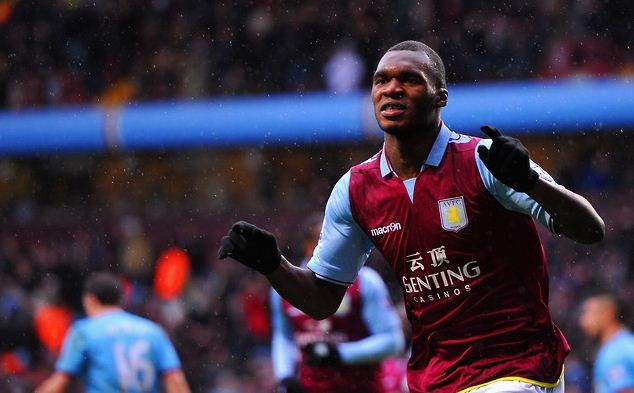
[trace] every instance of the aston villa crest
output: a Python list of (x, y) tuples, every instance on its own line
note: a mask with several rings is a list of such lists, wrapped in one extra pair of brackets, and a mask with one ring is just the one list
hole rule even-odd
[(438, 204), (442, 228), (448, 231), (458, 232), (461, 229), (467, 226), (468, 222), (464, 200), (462, 196), (458, 197), (450, 198), (438, 201)]

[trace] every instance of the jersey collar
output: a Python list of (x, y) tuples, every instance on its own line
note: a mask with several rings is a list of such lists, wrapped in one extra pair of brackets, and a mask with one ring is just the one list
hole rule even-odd
[[(440, 165), (452, 133), (452, 131), (441, 121), (441, 127), (436, 139), (421, 169), (421, 172), (428, 166), (436, 167)], [(381, 176), (386, 177), (389, 175), (396, 175), (385, 153), (385, 146), (383, 146), (380, 159), (380, 164)]]

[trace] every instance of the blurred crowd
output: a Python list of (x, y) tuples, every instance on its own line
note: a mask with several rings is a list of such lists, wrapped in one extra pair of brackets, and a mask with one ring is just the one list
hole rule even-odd
[(0, 0), (0, 108), (28, 108), (48, 105), (97, 103), (111, 105), (135, 101), (225, 95), (263, 94), (283, 91), (298, 92), (327, 89), (338, 92), (367, 87), (374, 67), (381, 54), (394, 43), (407, 39), (422, 40), (437, 50), (446, 63), (449, 82), (528, 78), (553, 78), (634, 73), (631, 26), (634, 13), (632, 2), (624, 0), (557, 0), (541, 1), (507, 0), (486, 1), (446, 0), (412, 1), (364, 0), (308, 1), (268, 0), (198, 1), (176, 0), (58, 0), (54, 1)]
[[(119, 272), (128, 282), (125, 308), (163, 324), (174, 341), (193, 391), (207, 393), (243, 393), (270, 392), (273, 385), (269, 348), (271, 330), (267, 300), (268, 282), (261, 276), (233, 262), (217, 260), (218, 241), (236, 219), (246, 219), (274, 231), (285, 254), (292, 260), (300, 259), (302, 226), (308, 211), (322, 210), (332, 185), (351, 163), (363, 160), (378, 148), (376, 143), (364, 145), (238, 151), (189, 150), (157, 154), (127, 153), (92, 156), (87, 155), (0, 160), (0, 368), (0, 391), (26, 393), (51, 370), (58, 350), (51, 338), (43, 337), (37, 322), (42, 309), (60, 307), (71, 320), (82, 315), (79, 293), (82, 277), (92, 271), (103, 269)], [(634, 197), (634, 169), (628, 159), (628, 148), (634, 141), (632, 134), (559, 135), (543, 139), (523, 138), (535, 157), (561, 183), (590, 198), (608, 225), (606, 240), (596, 246), (583, 246), (541, 230), (551, 265), (551, 305), (555, 319), (569, 339), (574, 350), (567, 362), (567, 392), (590, 393), (590, 367), (596, 347), (581, 335), (577, 322), (581, 298), (598, 290), (613, 290), (626, 299), (634, 298), (634, 210), (630, 204)], [(180, 295), (170, 299), (158, 295), (153, 284), (156, 260), (163, 251), (174, 246), (184, 249), (191, 259), (190, 278)], [(380, 260), (371, 263), (385, 277), (397, 302), (399, 288)]]

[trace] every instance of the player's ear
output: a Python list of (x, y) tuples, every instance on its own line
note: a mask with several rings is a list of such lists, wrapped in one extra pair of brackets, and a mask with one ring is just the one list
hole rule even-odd
[(438, 88), (436, 92), (436, 107), (444, 107), (447, 105), (448, 99), (448, 90), (445, 88)]
[(95, 308), (95, 306), (99, 304), (97, 298), (92, 294), (88, 293), (84, 293), (82, 297), (82, 304), (86, 313), (86, 314), (90, 315), (93, 311)]

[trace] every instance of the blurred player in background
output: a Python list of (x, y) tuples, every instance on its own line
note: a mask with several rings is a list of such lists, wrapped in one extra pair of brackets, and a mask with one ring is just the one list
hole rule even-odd
[(587, 336), (598, 341), (600, 347), (595, 360), (594, 366), (593, 379), (596, 393), (634, 393), (634, 335), (625, 326), (625, 307), (616, 297), (608, 294), (602, 294), (587, 298), (582, 305), (582, 311), (579, 322), (581, 327)]
[(401, 284), (412, 329), (412, 351), (408, 365), (408, 384), (411, 392), (564, 392), (563, 362), (570, 349), (560, 329), (553, 322), (548, 305), (548, 265), (534, 220), (556, 233), (582, 243), (594, 243), (604, 238), (604, 222), (586, 199), (560, 185), (530, 159), (529, 153), (518, 139), (502, 135), (498, 129), (487, 126), (481, 128), (490, 138), (485, 140), (453, 132), (441, 121), (440, 114), (448, 102), (444, 64), (430, 47), (415, 41), (404, 41), (387, 50), (373, 75), (372, 96), (377, 121), (384, 132), (384, 146), (375, 156), (352, 168), (337, 182), (328, 200), (321, 240), (306, 268), (296, 267), (282, 257), (273, 234), (242, 221), (236, 223), (220, 243), (219, 258), (230, 257), (265, 274), (278, 293), (296, 307), (318, 320), (333, 315), (374, 245), (387, 260)]
[[(388, 357), (400, 355), (404, 348), (404, 340), (400, 317), (391, 300), (382, 278), (371, 268), (363, 267), (355, 281), (348, 289), (338, 310), (328, 318), (317, 321), (303, 313), (281, 298), (275, 291), (271, 289), (271, 303), (273, 327), (272, 360), (280, 392), (289, 393), (353, 392), (366, 393), (384, 393), (381, 371), (381, 361)], [(306, 233), (303, 266), (307, 263), (318, 241), (323, 221), (323, 214), (310, 215), (304, 226)]]
[(36, 393), (52, 393), (65, 392), (70, 386), (74, 377), (81, 377), (86, 393), (126, 392), (133, 393), (166, 391), (168, 393), (189, 393), (190, 390), (180, 366), (180, 361), (174, 348), (163, 329), (153, 322), (126, 312), (120, 306), (122, 299), (122, 285), (116, 276), (106, 272), (94, 274), (88, 278), (84, 285), (82, 302), (88, 318), (75, 322), (65, 339), (61, 354), (55, 365), (56, 371), (37, 388)]

